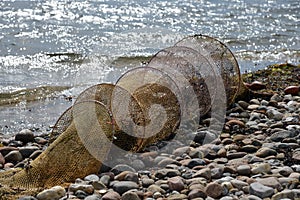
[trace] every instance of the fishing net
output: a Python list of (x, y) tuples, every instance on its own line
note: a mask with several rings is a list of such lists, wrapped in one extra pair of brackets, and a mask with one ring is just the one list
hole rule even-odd
[(226, 92), (227, 98), (227, 104), (231, 104), (234, 100), (239, 91), (239, 88), (242, 87), (242, 83), (238, 64), (233, 54), (230, 50), (226, 45), (215, 38), (203, 35), (193, 35), (195, 36), (190, 36), (183, 39), (174, 45), (177, 46), (183, 46), (191, 48), (197, 51), (202, 55), (212, 64), (216, 66), (215, 71), (221, 75), (223, 80)]

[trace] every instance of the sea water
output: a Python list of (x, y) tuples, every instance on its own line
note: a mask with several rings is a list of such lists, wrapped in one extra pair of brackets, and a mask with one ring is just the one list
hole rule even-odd
[(42, 131), (49, 131), (61, 113), (73, 103), (72, 99), (76, 97), (83, 89), (95, 84), (103, 82), (115, 82), (122, 73), (131, 68), (139, 65), (140, 61), (148, 58), (161, 49), (173, 45), (185, 36), (196, 34), (203, 34), (218, 38), (227, 45), (236, 57), (242, 72), (261, 69), (271, 64), (288, 62), (299, 65), (300, 57), (300, 4), (298, 0), (200, 0), (91, 0), (32, 0), (20, 1), (5, 0), (0, 2), (0, 96), (4, 94), (45, 86), (69, 87), (69, 89), (56, 93), (56, 98), (41, 95), (41, 100), (31, 102), (24, 100), (14, 104), (7, 104), (0, 106), (0, 133), (14, 133), (24, 128), (29, 128)]

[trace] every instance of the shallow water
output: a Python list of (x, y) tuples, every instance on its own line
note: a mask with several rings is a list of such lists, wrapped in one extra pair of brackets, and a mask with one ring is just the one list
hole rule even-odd
[[(178, 1), (154, 0), (143, 1), (139, 0), (126, 1), (122, 0), (85, 1), (81, 0), (72, 1), (62, 0), (42, 1), (0, 1), (0, 93), (9, 92), (46, 85), (55, 86), (71, 86), (70, 90), (63, 91), (59, 96), (76, 96), (83, 88), (102, 82), (115, 82), (118, 76), (128, 69), (132, 67), (132, 62), (137, 65), (141, 60), (139, 56), (150, 56), (162, 48), (170, 46), (185, 36), (200, 33), (215, 37), (226, 43), (237, 58), (242, 72), (248, 70), (257, 70), (274, 63), (290, 62), (296, 64), (300, 63), (300, 5), (298, 0), (269, 0), (265, 1), (251, 0), (212, 0), (208, 1), (198, 0), (191, 1), (185, 0)], [(29, 103), (25, 101), (20, 105), (5, 106), (0, 108), (0, 132), (8, 133), (17, 131), (25, 127), (33, 128), (40, 122), (44, 124), (41, 129), (53, 124), (58, 117), (71, 103), (63, 98), (58, 99)], [(30, 122), (23, 119), (31, 118), (26, 110), (30, 110), (32, 118)], [(126, 61), (118, 59), (120, 57), (127, 58)]]

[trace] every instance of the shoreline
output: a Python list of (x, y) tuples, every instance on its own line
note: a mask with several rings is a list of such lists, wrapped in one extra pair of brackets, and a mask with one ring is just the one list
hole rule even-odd
[[(275, 200), (285, 197), (291, 197), (295, 199), (300, 197), (300, 185), (299, 181), (300, 175), (300, 140), (299, 136), (300, 124), (300, 95), (292, 95), (284, 94), (284, 89), (294, 83), (282, 82), (277, 88), (279, 94), (274, 94), (270, 100), (256, 99), (235, 102), (228, 110), (223, 132), (216, 143), (201, 145), (204, 136), (208, 133), (206, 129), (207, 118), (202, 121), (200, 130), (195, 136), (193, 144), (186, 146), (180, 141), (168, 141), (181, 143), (174, 151), (160, 155), (154, 152), (145, 152), (130, 162), (123, 161), (113, 169), (102, 169), (103, 171), (77, 181), (69, 186), (67, 191), (62, 192), (61, 188), (49, 189), (54, 194), (62, 193), (61, 197), (71, 196), (81, 199), (91, 196), (104, 199), (113, 196), (115, 200), (125, 196), (134, 196), (134, 199), (177, 199), (189, 199), (193, 198), (206, 199), (219, 199), (223, 197), (229, 199), (260, 199), (269, 197)], [(6, 168), (24, 167), (26, 163), (23, 158), (34, 158), (46, 148), (47, 140), (47, 135), (34, 136), (30, 130), (19, 133), (19, 139), (13, 138), (2, 140), (2, 146), (12, 146), (3, 153), (5, 147), (0, 147), (0, 151), (4, 154), (2, 161), (10, 160), (11, 164), (3, 163), (2, 169), (7, 164)], [(262, 91), (268, 91), (268, 85), (277, 78), (271, 73), (273, 68), (281, 81), (287, 77), (298, 77), (298, 74), (286, 73), (293, 67), (283, 64), (274, 67), (267, 71), (254, 72), (251, 76), (247, 76), (249, 87), (257, 87), (261, 85)], [(9, 157), (9, 153), (21, 155), (16, 161)], [(45, 189), (39, 193), (40, 196), (50, 191)], [(284, 67), (285, 71), (277, 69)], [(119, 172), (125, 168), (125, 172)], [(27, 143), (24, 148), (23, 143)]]

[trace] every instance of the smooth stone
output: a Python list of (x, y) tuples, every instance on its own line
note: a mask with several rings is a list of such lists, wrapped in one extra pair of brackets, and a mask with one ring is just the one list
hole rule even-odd
[(176, 176), (178, 177), (173, 177), (168, 179), (168, 185), (170, 190), (174, 190), (179, 192), (183, 190), (185, 187), (184, 183), (182, 179), (183, 178)]
[(44, 145), (48, 143), (48, 140), (45, 139), (41, 137), (35, 137), (34, 140), (37, 144)]
[(277, 178), (275, 177), (268, 177), (266, 178), (259, 178), (255, 179), (258, 180), (256, 181), (266, 186), (271, 187), (275, 189), (280, 190), (282, 189), (282, 187)]
[(140, 170), (145, 168), (145, 164), (142, 160), (136, 159), (131, 162), (131, 166), (136, 170)]
[(33, 152), (29, 157), (29, 158), (33, 160), (37, 158), (43, 151), (44, 150), (37, 150)]
[(133, 191), (128, 191), (124, 193), (121, 198), (123, 199), (121, 200), (141, 200), (137, 193)]
[(123, 171), (127, 171), (136, 172), (136, 170), (132, 167), (128, 165), (124, 164), (119, 164), (117, 165), (111, 169), (111, 173), (112, 172), (116, 175), (117, 175)]
[(226, 125), (231, 126), (237, 125), (238, 126), (242, 128), (246, 127), (245, 126), (245, 123), (237, 119), (233, 119), (229, 120), (227, 123), (226, 121)]
[(239, 175), (243, 175), (248, 176), (251, 174), (251, 167), (248, 165), (239, 165), (237, 168), (237, 172)]
[(183, 194), (170, 194), (172, 195), (168, 196), (167, 200), (180, 200), (187, 199), (187, 195)]
[(256, 104), (252, 104), (248, 106), (247, 109), (250, 110), (255, 110), (261, 106)]
[(277, 169), (275, 169), (275, 173), (278, 173), (285, 177), (287, 177), (292, 173), (294, 172), (292, 168), (288, 166), (285, 166), (281, 167)]
[(106, 189), (106, 185), (104, 184), (100, 181), (91, 181), (91, 184), (95, 190), (99, 190)]
[(293, 191), (288, 189), (287, 189), (285, 190), (284, 190), (273, 195), (271, 199), (272, 200), (278, 200), (289, 199), (293, 199), (291, 200), (295, 199), (295, 195)]
[(4, 147), (0, 147), (0, 152), (5, 158), (6, 155), (12, 151), (18, 151), (18, 148), (14, 147), (6, 146)]
[(15, 139), (16, 141), (20, 141), (24, 143), (25, 144), (29, 142), (34, 142), (34, 135), (32, 131), (28, 129), (24, 129), (22, 130), (18, 133), (15, 135)]
[(66, 192), (64, 188), (60, 186), (57, 186), (53, 187), (49, 189), (47, 189), (39, 193), (36, 197), (38, 200), (58, 200), (66, 195)]
[(248, 102), (244, 101), (238, 101), (239, 107), (240, 105), (243, 109), (247, 109), (250, 104)]
[(270, 98), (270, 102), (271, 101), (281, 102), (283, 99), (280, 95), (276, 93), (277, 94), (275, 94)]
[(187, 146), (183, 147), (180, 147), (174, 150), (172, 154), (173, 155), (178, 156), (182, 156), (183, 154), (187, 154), (191, 151), (191, 147)]
[(201, 169), (194, 174), (193, 175), (192, 177), (194, 178), (198, 177), (202, 177), (206, 179), (207, 180), (211, 180), (211, 169), (209, 168), (204, 168), (202, 169)]
[(257, 166), (252, 167), (251, 172), (254, 174), (258, 174), (269, 173), (271, 170), (271, 165), (268, 163), (261, 163), (259, 164), (255, 165)]
[(0, 153), (0, 165), (4, 165), (5, 164), (5, 160), (4, 156)]
[(270, 148), (267, 147), (263, 147), (259, 149), (255, 154), (257, 156), (263, 158), (274, 155), (275, 157), (277, 154), (278, 153), (274, 150)]
[(187, 167), (192, 169), (193, 168), (197, 166), (202, 166), (206, 164), (206, 162), (202, 159), (198, 158), (194, 158), (192, 159), (187, 163)]
[(100, 180), (104, 185), (108, 186), (110, 181), (110, 178), (112, 178), (108, 175), (104, 175), (102, 176), (101, 176)]
[(268, 109), (266, 113), (269, 119), (273, 119), (277, 121), (279, 121), (283, 119), (284, 115), (284, 114), (274, 109)]
[(273, 133), (270, 137), (270, 139), (275, 142), (281, 142), (283, 139), (293, 137), (293, 133), (292, 132), (287, 130), (282, 130), (284, 131), (280, 131)]
[(192, 199), (201, 198), (205, 199), (207, 196), (207, 195), (203, 190), (199, 189), (192, 189), (194, 190), (190, 190), (188, 194), (188, 199)]
[(19, 151), (21, 154), (23, 158), (27, 158), (30, 157), (31, 154), (40, 149), (36, 146), (27, 146), (25, 147), (19, 147)]
[(159, 162), (158, 162), (157, 166), (162, 167), (164, 167), (170, 164), (177, 163), (179, 162), (171, 158), (164, 158), (164, 159)]
[(84, 178), (84, 181), (92, 182), (93, 181), (99, 181), (100, 180), (99, 176), (96, 175), (96, 174), (92, 174), (87, 176)]
[(121, 200), (121, 198), (120, 194), (114, 191), (108, 191), (104, 196), (103, 194), (102, 200)]
[(85, 192), (81, 190), (77, 190), (75, 193), (75, 196), (80, 199), (83, 199), (89, 195)]
[(222, 177), (224, 170), (224, 168), (222, 168), (216, 167), (218, 168), (214, 168), (210, 170), (211, 172), (211, 178), (214, 179), (218, 179)]
[(243, 187), (245, 187), (249, 186), (249, 184), (245, 182), (240, 180), (234, 179), (235, 180), (231, 180), (230, 183), (236, 188), (240, 190), (242, 190)]
[(143, 188), (144, 187), (148, 187), (153, 184), (154, 184), (155, 181), (152, 179), (148, 178), (145, 178), (141, 179), (141, 180)]
[(37, 200), (35, 197), (31, 196), (24, 196), (22, 197), (21, 197), (17, 200)]
[(10, 162), (14, 164), (15, 164), (23, 160), (23, 158), (20, 152), (18, 151), (12, 151), (10, 152), (4, 157), (6, 162)]
[(242, 158), (243, 157), (247, 155), (247, 153), (245, 152), (234, 152), (230, 153), (232, 152), (227, 152), (227, 158), (231, 160), (232, 159)]
[(206, 194), (211, 197), (214, 198), (218, 198), (222, 195), (223, 189), (223, 188), (219, 183), (215, 182), (212, 182), (208, 184), (207, 185), (205, 189)]
[(158, 185), (152, 184), (154, 185), (150, 185), (147, 189), (147, 191), (154, 193), (158, 192), (162, 194), (166, 193), (167, 192)]
[(258, 148), (256, 146), (249, 144), (250, 145), (246, 145), (241, 147), (241, 151), (248, 153), (253, 153), (257, 152)]
[(82, 184), (78, 183), (80, 184), (74, 183), (76, 184), (71, 184), (69, 187), (69, 191), (74, 193), (79, 190), (83, 191), (89, 194), (92, 194), (94, 191), (94, 187), (92, 185)]
[(138, 189), (139, 187), (135, 182), (129, 181), (122, 181), (115, 183), (113, 186), (114, 191), (118, 192), (121, 195), (126, 192), (132, 189)]
[(284, 89), (285, 94), (298, 95), (300, 91), (300, 86), (289, 86)]
[(180, 172), (178, 170), (174, 169), (164, 169), (166, 168), (158, 170), (157, 170), (154, 175), (156, 177), (160, 179), (164, 178), (165, 177), (169, 177), (180, 176)]
[(251, 104), (260, 105), (260, 101), (257, 99), (252, 99), (248, 102)]
[(101, 195), (95, 194), (88, 196), (83, 199), (85, 200), (101, 200), (102, 199)]
[(136, 183), (140, 183), (139, 182), (138, 174), (136, 173), (131, 172), (127, 174), (126, 175), (124, 178), (125, 181), (131, 181)]
[(270, 187), (266, 186), (263, 185), (263, 184), (256, 182), (252, 183), (251, 182), (249, 190), (249, 194), (257, 196), (261, 198), (265, 198), (270, 197), (274, 194), (274, 189)]

